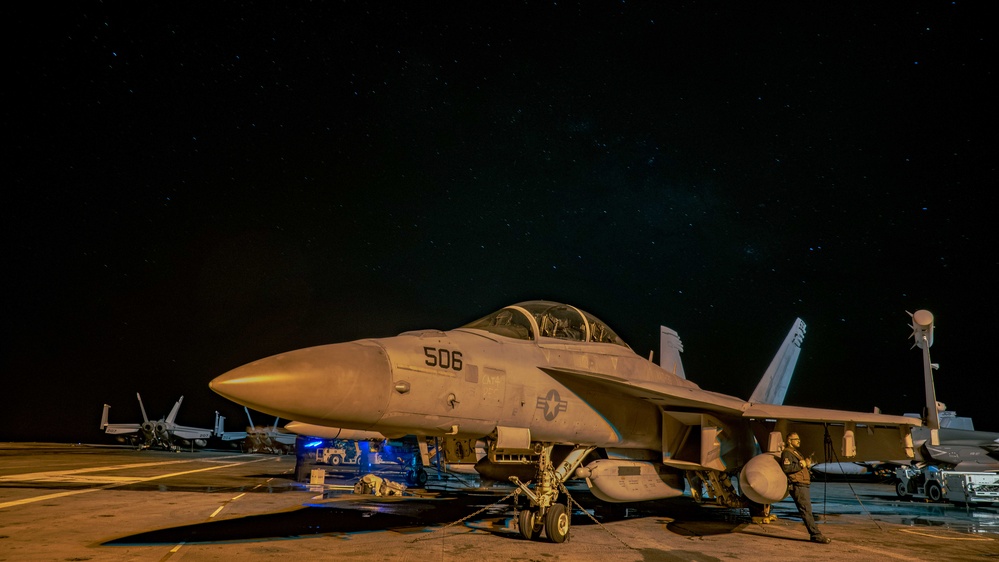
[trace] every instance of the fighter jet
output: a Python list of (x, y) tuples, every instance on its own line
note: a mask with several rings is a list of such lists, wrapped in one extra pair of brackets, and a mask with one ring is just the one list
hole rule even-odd
[[(414, 479), (416, 483), (425, 483), (427, 479), (426, 473), (420, 474), (424, 467), (466, 474), (475, 474), (474, 464), (485, 456), (485, 445), (482, 441), (449, 439), (439, 444), (440, 439), (420, 438), (415, 441), (422, 457), (422, 466), (415, 469), (416, 475)], [(760, 402), (770, 404), (782, 404), (796, 364), (805, 335), (806, 325), (802, 319), (797, 318), (750, 398), (749, 402)], [(333, 439), (384, 441), (385, 437), (379, 433), (333, 427), (328, 427), (292, 421), (285, 426), (285, 430), (301, 435)], [(660, 366), (681, 378), (686, 378), (680, 354), (684, 350), (677, 331), (660, 325)], [(434, 448), (439, 453), (432, 461), (427, 453), (428, 441), (435, 441)]]
[(294, 452), (297, 434), (284, 431), (277, 427), (280, 418), (275, 418), (274, 425), (270, 427), (254, 425), (249, 410), (244, 407), (249, 423), (245, 431), (237, 432), (227, 432), (223, 429), (226, 417), (215, 411), (215, 434), (224, 442), (230, 442), (241, 441), (243, 452), (252, 453), (287, 454)]
[(140, 394), (136, 393), (143, 419), (143, 423), (124, 423), (110, 424), (108, 420), (110, 405), (104, 404), (100, 428), (104, 430), (107, 434), (116, 435), (119, 442), (128, 442), (139, 449), (156, 448), (166, 450), (179, 450), (178, 445), (204, 447), (213, 430), (178, 425), (174, 422), (183, 399), (182, 395), (167, 416), (157, 421), (149, 421)]
[(684, 479), (704, 486), (706, 499), (725, 506), (761, 509), (786, 497), (787, 480), (776, 459), (786, 434), (797, 432), (805, 443), (816, 444), (815, 462), (824, 462), (823, 442), (835, 444), (840, 459), (856, 460), (913, 457), (910, 429), (921, 421), (900, 416), (756, 403), (705, 390), (679, 374), (679, 368), (665, 368), (635, 353), (607, 324), (579, 308), (546, 300), (514, 304), (452, 331), (420, 330), (389, 337), (303, 348), (255, 361), (216, 377), (209, 386), (224, 397), (257, 410), (308, 424), (375, 431), (390, 438), (409, 434), (487, 442), (488, 454), (475, 467), (492, 480), (502, 475), (520, 489), (528, 504), (517, 516), (521, 535), (534, 541), (544, 531), (551, 542), (564, 542), (570, 529), (569, 495), (564, 484), (570, 478), (583, 478), (596, 498), (610, 502), (632, 502), (677, 497), (684, 493)]

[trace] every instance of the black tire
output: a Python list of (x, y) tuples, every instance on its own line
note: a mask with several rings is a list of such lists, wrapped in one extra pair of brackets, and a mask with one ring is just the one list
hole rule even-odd
[(529, 509), (522, 509), (518, 515), (518, 524), (521, 535), (528, 540), (537, 540), (541, 534), (541, 526), (536, 524), (538, 523), (537, 511)]
[(416, 485), (420, 487), (424, 487), (428, 480), (428, 474), (425, 470), (419, 469), (416, 473), (415, 477)]
[(941, 501), (942, 497), (942, 490), (940, 484), (936, 482), (931, 482), (926, 486), (926, 491), (927, 495), (931, 501), (936, 502)]
[(340, 456), (338, 456), (334, 455), (329, 458), (329, 464), (335, 466), (341, 464), (342, 460)]
[(899, 497), (908, 497), (909, 493), (906, 482), (899, 481), (896, 485), (896, 492)]
[(548, 510), (546, 516), (545, 527), (548, 539), (554, 543), (563, 543), (567, 538), (569, 533), (570, 523), (570, 515), (567, 511), (565, 506), (561, 504), (554, 504)]

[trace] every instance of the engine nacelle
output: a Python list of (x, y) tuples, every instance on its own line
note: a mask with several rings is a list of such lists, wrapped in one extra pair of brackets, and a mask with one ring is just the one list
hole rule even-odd
[(761, 504), (772, 504), (783, 500), (788, 494), (788, 480), (774, 454), (764, 453), (752, 458), (743, 468), (739, 475), (739, 484), (743, 495), (754, 502)]
[(678, 474), (659, 472), (661, 466), (650, 462), (608, 459), (600, 459), (590, 463), (578, 471), (581, 476), (586, 476), (586, 481), (593, 495), (606, 502), (635, 502), (668, 498), (682, 496), (684, 488), (682, 477)]
[(193, 444), (197, 447), (205, 447), (207, 444), (207, 440), (203, 439), (195, 439)]

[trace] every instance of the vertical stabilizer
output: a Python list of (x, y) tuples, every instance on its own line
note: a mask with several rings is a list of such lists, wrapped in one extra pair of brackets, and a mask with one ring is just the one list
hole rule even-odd
[(109, 410), (110, 406), (108, 404), (104, 404), (102, 418), (101, 422), (100, 429), (104, 430), (109, 424), (108, 420), (109, 414)]
[(178, 413), (181, 404), (183, 400), (183, 396), (181, 396), (178, 401), (174, 405), (166, 419), (167, 424), (175, 424), (175, 419)]
[(797, 318), (749, 400), (754, 403), (762, 403), (779, 405), (783, 403), (800, 351), (800, 347), (805, 336), (806, 326), (801, 319)]
[(138, 391), (136, 395), (140, 406), (140, 410), (142, 414), (143, 422), (144, 423), (148, 423), (148, 418), (142, 402), (140, 394), (139, 395)]
[(661, 326), (660, 335), (660, 342), (661, 346), (660, 353), (660, 366), (664, 369), (674, 374), (682, 379), (686, 379), (682, 364), (680, 357), (683, 347), (677, 332), (665, 326)]

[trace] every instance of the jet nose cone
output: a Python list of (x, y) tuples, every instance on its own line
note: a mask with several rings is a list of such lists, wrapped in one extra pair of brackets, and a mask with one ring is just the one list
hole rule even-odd
[(244, 406), (286, 419), (322, 425), (332, 425), (363, 428), (378, 421), (385, 411), (391, 393), (391, 370), (388, 358), (383, 348), (373, 343), (352, 342), (301, 349), (262, 359), (229, 371), (210, 382), (210, 388), (224, 397)]

